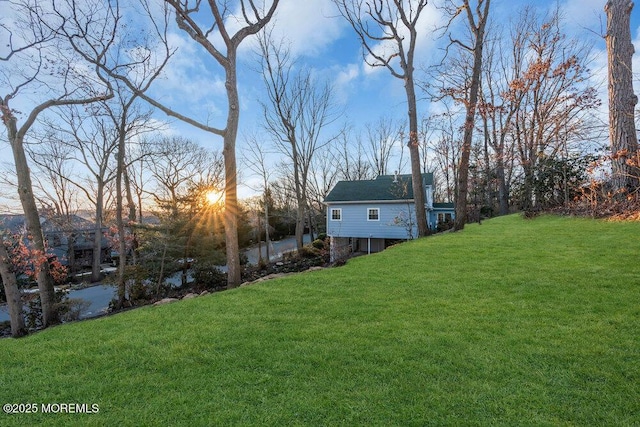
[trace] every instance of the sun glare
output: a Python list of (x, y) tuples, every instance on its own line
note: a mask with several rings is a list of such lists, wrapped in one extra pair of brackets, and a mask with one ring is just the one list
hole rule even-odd
[(214, 190), (212, 190), (206, 193), (206, 199), (209, 205), (214, 205), (218, 203), (222, 200), (222, 193), (218, 191)]

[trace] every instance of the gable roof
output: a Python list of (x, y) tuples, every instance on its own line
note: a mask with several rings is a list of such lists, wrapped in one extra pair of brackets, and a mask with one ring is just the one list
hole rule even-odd
[[(403, 175), (381, 175), (373, 180), (345, 181), (339, 181), (325, 198), (324, 203), (341, 202), (388, 201), (404, 201), (413, 199), (413, 191), (411, 175), (405, 174)], [(433, 185), (433, 173), (422, 174), (424, 185)]]
[(17, 233), (21, 231), (24, 227), (25, 221), (25, 216), (22, 214), (4, 214), (0, 216), (0, 229), (4, 229), (9, 231), (13, 233)]

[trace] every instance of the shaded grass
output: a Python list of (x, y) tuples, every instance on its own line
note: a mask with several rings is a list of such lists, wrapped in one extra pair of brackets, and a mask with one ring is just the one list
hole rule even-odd
[(321, 425), (640, 425), (640, 263), (640, 224), (551, 217), (526, 220), (511, 215), (467, 227), (463, 233), (440, 235), (403, 244), (379, 254), (354, 259), (341, 268), (308, 273), (161, 307), (149, 307), (109, 317), (49, 329), (22, 340), (1, 340), (0, 403), (42, 403), (67, 402), (100, 404), (99, 414), (0, 414), (1, 425)]

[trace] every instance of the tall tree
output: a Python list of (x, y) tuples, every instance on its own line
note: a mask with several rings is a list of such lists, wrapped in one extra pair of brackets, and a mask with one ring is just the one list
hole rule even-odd
[[(13, 22), (3, 21), (0, 31), (4, 31), (10, 44), (0, 55), (0, 77), (4, 93), (0, 94), (0, 111), (12, 151), (18, 183), (18, 191), (25, 217), (25, 223), (35, 251), (45, 254), (45, 244), (33, 190), (32, 181), (25, 151), (25, 139), (39, 116), (51, 108), (67, 105), (82, 105), (110, 98), (112, 93), (109, 83), (82, 67), (83, 62), (64, 38), (59, 37), (59, 28), (75, 25), (68, 14), (65, 20), (48, 13), (56, 6), (48, 2), (31, 3), (25, 0), (7, 3), (15, 14)], [(54, 283), (48, 263), (43, 262), (37, 265), (37, 282), (39, 287), (44, 328), (59, 321), (54, 305)], [(100, 28), (98, 34), (113, 33), (113, 21), (97, 19), (100, 12), (94, 9), (89, 12), (83, 10), (67, 9), (67, 13), (83, 16)], [(26, 114), (24, 121), (19, 125), (19, 115), (10, 105), (20, 95), (40, 99)], [(113, 39), (105, 39), (99, 49), (92, 52), (94, 61), (101, 61), (111, 45)], [(76, 35), (78, 40), (83, 39), (83, 35)]]
[[(249, 137), (247, 148), (244, 153), (244, 161), (248, 168), (259, 176), (261, 180), (260, 188), (263, 194), (262, 202), (264, 209), (265, 239), (266, 251), (266, 258), (267, 264), (270, 260), (270, 212), (269, 208), (270, 204), (270, 197), (269, 182), (272, 174), (272, 170), (267, 163), (267, 157), (268, 153), (261, 142), (255, 134)], [(262, 253), (260, 245), (260, 231), (258, 228), (258, 243), (259, 259), (262, 259)]]
[(345, 126), (338, 136), (336, 141), (337, 145), (331, 152), (331, 160), (336, 166), (338, 179), (347, 180), (362, 180), (375, 178), (375, 173), (367, 157), (367, 150), (362, 141), (362, 137), (360, 133), (354, 135), (351, 126)]
[(497, 204), (500, 215), (508, 215), (510, 208), (510, 184), (513, 173), (513, 140), (511, 131), (514, 123), (515, 115), (519, 109), (524, 93), (511, 91), (510, 84), (523, 74), (526, 39), (526, 33), (520, 29), (530, 18), (526, 12), (510, 28), (510, 37), (504, 37), (497, 34), (485, 50), (486, 56), (484, 62), (483, 84), (481, 88), (479, 112), (481, 118), (485, 141), (491, 151), (492, 172), (497, 182)]
[[(224, 214), (229, 288), (238, 287), (241, 281), (238, 235), (238, 217), (236, 144), (240, 115), (240, 104), (237, 73), (238, 51), (241, 44), (247, 37), (257, 34), (272, 18), (280, 0), (270, 0), (270, 2), (258, 2), (254, 0), (240, 0), (233, 2), (226, 0), (211, 0), (207, 2), (208, 7), (202, 7), (200, 0), (167, 0), (163, 3), (174, 12), (177, 25), (221, 67), (224, 74), (227, 103), (227, 113), (224, 127), (214, 127), (205, 122), (190, 117), (171, 108), (140, 90), (131, 77), (118, 71), (111, 72), (112, 76), (126, 83), (130, 90), (166, 114), (192, 125), (200, 129), (222, 137), (225, 166), (225, 209)], [(147, 13), (156, 29), (167, 61), (174, 51), (169, 44), (166, 28), (168, 13), (164, 15), (165, 22), (160, 22), (145, 1)]]
[(81, 180), (69, 175), (63, 177), (66, 181), (70, 182), (83, 192), (87, 201), (93, 205), (94, 211), (94, 238), (92, 271), (91, 280), (95, 282), (100, 279), (100, 273), (103, 213), (105, 205), (104, 199), (107, 187), (116, 175), (114, 153), (117, 149), (117, 136), (111, 124), (101, 108), (95, 108), (87, 112), (86, 109), (71, 106), (61, 109), (55, 120), (49, 122), (49, 127), (56, 130), (57, 136), (49, 141), (51, 145), (66, 147), (71, 150), (70, 157), (86, 171), (88, 176)]
[(25, 323), (23, 308), (20, 289), (18, 288), (16, 274), (13, 268), (12, 261), (9, 252), (5, 246), (4, 235), (0, 234), (0, 277), (2, 281), (9, 311), (12, 336), (15, 338), (25, 335), (27, 331)]
[(400, 122), (396, 123), (390, 118), (384, 116), (379, 118), (377, 122), (369, 124), (366, 128), (367, 139), (369, 143), (370, 151), (368, 152), (370, 161), (377, 175), (386, 175), (394, 171), (389, 171), (389, 163), (392, 153), (397, 141), (401, 139), (406, 123)]
[(286, 46), (273, 40), (269, 34), (259, 38), (261, 53), (261, 68), (268, 95), (268, 103), (262, 103), (264, 116), (264, 127), (271, 136), (277, 149), (291, 161), (297, 206), (295, 238), (298, 251), (302, 249), (305, 220), (308, 210), (308, 189), (310, 168), (317, 151), (327, 144), (327, 140), (322, 139), (324, 129), (338, 117), (332, 101), (332, 88), (328, 84), (316, 81), (309, 70), (302, 70), (296, 73), (293, 69), (294, 63)]
[(37, 144), (26, 145), (27, 152), (32, 163), (34, 172), (36, 197), (39, 204), (57, 218), (65, 218), (70, 219), (71, 215), (78, 210), (78, 190), (65, 178), (72, 176), (72, 148), (58, 143), (58, 139), (50, 132), (46, 132)]
[[(99, 79), (104, 80), (116, 78), (118, 96), (113, 105), (106, 104), (106, 112), (111, 121), (117, 149), (115, 174), (116, 186), (116, 220), (119, 232), (120, 258), (122, 262), (126, 259), (124, 236), (123, 213), (123, 177), (125, 172), (126, 142), (131, 135), (131, 127), (135, 128), (139, 124), (129, 116), (137, 101), (149, 88), (162, 71), (172, 53), (166, 45), (157, 45), (152, 37), (166, 38), (166, 13), (164, 25), (154, 25), (142, 32), (135, 33), (128, 30), (132, 24), (123, 17), (128, 14), (123, 10), (118, 0), (105, 3), (100, 0), (88, 0), (86, 4), (79, 5), (75, 0), (60, 0), (53, 3), (52, 14), (64, 23), (56, 30), (57, 34), (68, 42), (79, 56), (94, 67)], [(119, 264), (118, 277), (120, 301), (124, 292), (124, 262)], [(128, 15), (131, 16), (141, 12), (132, 4), (124, 4), (132, 9)], [(144, 12), (150, 13), (150, 5), (142, 0), (140, 3)], [(103, 22), (105, 27), (101, 30), (98, 25)], [(94, 272), (98, 260), (94, 257)], [(71, 16), (66, 18), (67, 11), (72, 11)]]
[[(125, 280), (125, 271), (128, 250), (125, 237), (128, 230), (133, 237), (132, 229), (126, 230), (124, 215), (124, 202), (125, 190), (124, 185), (128, 166), (127, 161), (127, 143), (129, 139), (139, 135), (145, 129), (147, 121), (150, 117), (150, 112), (139, 114), (136, 110), (136, 102), (138, 98), (138, 92), (130, 93), (126, 91), (124, 85), (118, 84), (118, 95), (115, 99), (113, 105), (106, 104), (106, 110), (111, 122), (117, 144), (115, 177), (116, 183), (116, 225), (118, 233), (118, 253), (119, 257), (118, 270), (118, 295), (117, 308), (121, 308), (124, 304), (126, 295)], [(94, 247), (94, 254), (93, 273), (99, 266), (99, 256), (95, 252), (99, 247), (97, 232)], [(131, 200), (130, 189), (127, 185), (126, 192)], [(148, 83), (150, 84), (154, 77), (152, 72), (152, 77)], [(135, 209), (130, 205), (130, 211)]]
[(457, 98), (465, 107), (465, 116), (463, 140), (458, 169), (458, 174), (456, 188), (456, 212), (454, 230), (462, 230), (467, 220), (467, 202), (469, 179), (469, 165), (478, 100), (478, 95), (480, 90), (483, 54), (485, 39), (485, 31), (490, 9), (490, 0), (475, 0), (475, 8), (471, 5), (469, 0), (450, 0), (446, 3), (453, 17), (464, 14), (471, 39), (467, 42), (451, 37), (452, 45), (473, 56), (470, 62), (471, 70), (462, 88), (445, 88), (449, 93), (457, 94)]
[[(420, 18), (429, 0), (333, 0), (342, 15), (350, 24), (359, 38), (363, 47), (363, 58), (370, 67), (385, 67), (395, 77), (403, 81), (406, 95), (409, 125), (409, 137), (408, 144), (410, 156), (413, 192), (419, 236), (427, 236), (428, 228), (426, 216), (425, 191), (421, 173), (421, 160), (419, 150), (417, 101), (414, 77), (414, 61)], [(386, 44), (384, 49), (376, 49), (379, 43)]]
[(639, 98), (633, 93), (632, 57), (634, 53), (634, 47), (631, 40), (630, 17), (634, 4), (631, 0), (608, 0), (605, 6), (607, 21), (606, 41), (608, 61), (609, 127), (609, 134), (613, 163), (613, 180), (614, 188), (620, 192), (633, 192), (638, 188), (640, 176), (638, 166), (626, 160), (638, 155), (638, 138), (634, 118), (635, 107)]
[[(563, 33), (560, 16), (557, 10), (545, 17), (530, 13), (526, 9), (515, 30), (525, 33), (524, 43), (519, 48), (525, 50), (519, 55), (523, 60), (522, 73), (509, 83), (509, 90), (504, 93), (505, 100), (518, 102), (518, 107), (513, 118), (513, 125), (511, 132), (522, 173), (521, 198), (521, 208), (526, 209), (537, 208), (536, 201), (543, 200), (537, 192), (544, 191), (544, 187), (536, 185), (537, 176), (541, 170), (545, 158), (550, 157), (555, 158), (564, 151), (570, 135), (577, 135), (586, 128), (591, 127), (593, 117), (589, 112), (600, 105), (595, 89), (589, 85), (590, 71), (588, 67), (589, 55), (589, 46), (576, 39), (567, 38)], [(583, 146), (587, 138), (582, 134), (581, 138)]]

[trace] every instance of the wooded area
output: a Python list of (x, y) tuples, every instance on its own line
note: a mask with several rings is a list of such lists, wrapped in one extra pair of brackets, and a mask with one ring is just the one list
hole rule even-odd
[[(90, 211), (91, 227), (81, 232), (89, 236), (91, 280), (100, 281), (106, 238), (117, 265), (118, 308), (125, 306), (131, 293), (127, 283), (143, 266), (159, 287), (170, 261), (196, 259), (202, 263), (227, 266), (227, 289), (241, 285), (241, 248), (294, 233), (298, 251), (303, 249), (303, 235), (309, 233), (313, 239), (326, 231), (324, 198), (338, 181), (370, 179), (395, 173), (411, 172), (419, 236), (430, 234), (425, 215), (425, 193), (420, 174), (434, 173), (436, 201), (456, 204), (455, 230), (461, 230), (467, 222), (518, 211), (533, 212), (555, 209), (596, 212), (599, 206), (621, 208), (637, 206), (640, 174), (630, 20), (633, 3), (627, 0), (609, 0), (604, 8), (608, 62), (608, 99), (601, 99), (592, 49), (595, 42), (567, 33), (559, 6), (546, 11), (535, 2), (513, 11), (509, 22), (495, 22), (495, 0), (332, 0), (336, 19), (344, 20), (361, 49), (361, 60), (369, 70), (380, 68), (403, 84), (403, 115), (397, 116), (398, 105), (384, 106), (386, 112), (361, 124), (348, 121), (333, 79), (300, 63), (287, 40), (274, 30), (282, 0), (209, 1), (206, 5), (190, 1), (48, 1), (14, 0), (2, 3), (11, 11), (0, 20), (0, 107), (5, 131), (2, 136), (14, 156), (5, 169), (3, 186), (19, 200), (25, 228), (15, 231), (3, 223), (0, 269), (14, 337), (27, 333), (19, 290), (26, 276), (38, 283), (43, 328), (59, 322), (53, 285), (60, 280), (43, 219), (55, 222), (59, 234), (78, 235), (77, 216)], [(162, 84), (186, 85), (191, 77), (169, 72), (181, 49), (203, 58), (219, 79), (220, 122), (183, 110)], [(241, 128), (247, 92), (240, 92), (242, 78), (251, 72), (261, 76), (263, 91), (255, 96), (261, 108), (256, 129)], [(171, 123), (158, 120), (158, 114), (209, 133), (213, 139), (204, 143), (171, 132)], [(436, 41), (428, 59), (416, 45), (427, 35)], [(238, 196), (238, 184), (252, 185), (253, 196), (241, 201)], [(442, 18), (434, 28), (424, 22), (436, 9)], [(605, 124), (597, 113), (604, 107), (610, 115)], [(175, 43), (175, 34), (185, 35), (184, 43)], [(430, 102), (429, 109), (418, 108), (424, 98)]]

